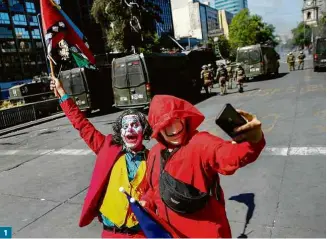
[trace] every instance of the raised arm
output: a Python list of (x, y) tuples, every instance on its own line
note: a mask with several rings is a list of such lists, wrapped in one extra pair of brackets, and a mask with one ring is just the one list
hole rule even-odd
[(60, 105), (63, 111), (67, 117), (70, 121), (73, 127), (79, 131), (80, 135), (87, 144), (92, 151), (96, 154), (98, 153), (106, 137), (101, 133), (94, 127), (80, 110), (73, 100), (67, 95), (60, 81), (56, 78), (52, 78), (51, 85), (51, 89), (56, 90), (60, 98)]
[(240, 134), (232, 141), (225, 141), (219, 138), (208, 133), (202, 133), (204, 138), (203, 142), (209, 142), (203, 146), (204, 154), (202, 162), (204, 167), (210, 170), (210, 169), (221, 174), (228, 175), (232, 174), (238, 169), (245, 166), (250, 163), (254, 162), (259, 156), (265, 145), (265, 139), (263, 133), (261, 129), (261, 122), (257, 120), (255, 116), (243, 111), (239, 111), (248, 121), (248, 123), (234, 130)]
[(211, 171), (214, 171), (224, 175), (229, 175), (234, 174), (236, 170), (247, 165), (248, 164), (254, 162), (259, 156), (261, 152), (265, 145), (265, 141), (264, 136), (258, 143), (244, 142), (235, 144), (231, 141), (225, 141), (219, 138), (208, 133), (202, 133), (208, 135), (205, 135), (206, 141), (209, 142), (203, 149), (205, 153), (203, 157), (203, 166)]

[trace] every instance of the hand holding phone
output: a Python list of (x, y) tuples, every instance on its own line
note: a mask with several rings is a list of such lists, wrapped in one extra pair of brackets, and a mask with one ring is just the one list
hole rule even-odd
[(261, 127), (261, 123), (256, 116), (241, 110), (236, 111), (230, 104), (226, 104), (226, 105), (220, 113), (216, 119), (216, 124), (224, 130), (234, 141), (238, 142), (247, 141), (253, 143), (257, 143), (262, 139), (263, 135)]
[(226, 104), (224, 108), (222, 110), (218, 115), (215, 122), (222, 130), (232, 138), (236, 137), (239, 134), (233, 131), (235, 129), (246, 124), (247, 120), (246, 119), (242, 117), (242, 115), (237, 112), (231, 104)]

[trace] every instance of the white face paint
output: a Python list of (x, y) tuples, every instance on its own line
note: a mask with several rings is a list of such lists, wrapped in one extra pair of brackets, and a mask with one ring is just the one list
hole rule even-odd
[(142, 144), (143, 138), (143, 128), (137, 115), (127, 115), (122, 118), (122, 122), (121, 135), (122, 138), (126, 147), (132, 149), (138, 148)]

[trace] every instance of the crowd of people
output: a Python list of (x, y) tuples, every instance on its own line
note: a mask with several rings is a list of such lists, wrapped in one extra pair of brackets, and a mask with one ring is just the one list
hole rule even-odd
[(222, 63), (218, 63), (216, 71), (212, 64), (202, 66), (202, 70), (200, 76), (200, 77), (203, 82), (203, 87), (208, 95), (210, 94), (209, 90), (212, 89), (214, 84), (218, 82), (220, 89), (220, 95), (227, 95), (227, 88), (232, 90), (233, 81), (235, 81), (237, 85), (239, 93), (243, 93), (243, 84), (246, 78), (245, 71), (241, 64), (237, 62), (235, 70), (232, 68), (230, 62), (227, 62), (227, 66)]
[[(224, 193), (220, 185), (219, 174), (226, 175), (232, 175), (237, 170), (256, 160), (265, 146), (265, 141), (260, 122), (256, 116), (241, 110), (237, 111), (247, 120), (246, 124), (235, 129), (235, 138), (226, 141), (205, 131), (199, 131), (198, 127), (205, 119), (204, 115), (192, 104), (182, 99), (167, 95), (155, 95), (151, 102), (147, 119), (144, 114), (134, 109), (124, 110), (113, 124), (113, 133), (109, 135), (104, 135), (95, 128), (65, 91), (59, 79), (53, 77), (50, 86), (59, 98), (61, 107), (74, 128), (79, 131), (81, 137), (96, 155), (96, 159), (94, 169), (84, 203), (79, 223), (81, 227), (89, 225), (96, 217), (103, 226), (102, 238), (144, 238), (145, 234), (135, 216), (125, 195), (119, 191), (121, 187), (145, 208), (154, 213), (161, 220), (171, 226), (178, 237), (224, 238), (232, 236), (225, 209)], [(228, 79), (227, 71), (220, 64), (216, 76), (221, 84)], [(150, 150), (145, 147), (142, 140), (154, 139), (158, 142)]]

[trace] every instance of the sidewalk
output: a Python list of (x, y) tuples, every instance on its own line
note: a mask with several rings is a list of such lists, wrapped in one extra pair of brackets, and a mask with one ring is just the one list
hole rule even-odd
[(32, 121), (25, 123), (21, 124), (11, 127), (1, 130), (0, 131), (0, 136), (14, 132), (20, 130), (24, 129), (37, 125), (54, 120), (64, 117), (66, 115), (63, 113), (59, 113), (57, 114), (56, 114), (46, 117), (33, 121)]

